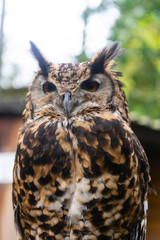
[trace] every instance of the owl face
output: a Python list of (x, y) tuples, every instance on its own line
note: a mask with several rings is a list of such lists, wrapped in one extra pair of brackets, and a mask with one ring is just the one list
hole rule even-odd
[(118, 55), (122, 54), (123, 50), (120, 50), (120, 44), (117, 42), (99, 52), (91, 61), (81, 63), (57, 64), (49, 63), (44, 57), (34, 43), (31, 42), (31, 49), (33, 54), (38, 61), (40, 68), (30, 88), (27, 101), (30, 101), (30, 106), (32, 106), (32, 117), (39, 116), (54, 115), (70, 118), (88, 111), (99, 111), (99, 110), (111, 108), (111, 106), (118, 106), (120, 111), (125, 100), (123, 91), (120, 82), (117, 80), (118, 72), (112, 70), (115, 60)]
[[(101, 73), (92, 76), (88, 70), (88, 74), (82, 75), (80, 78), (76, 79), (76, 83), (74, 84), (71, 82), (73, 81), (72, 77), (66, 78), (64, 75), (59, 83), (59, 81), (57, 81), (57, 77), (52, 75), (52, 74), (47, 78), (40, 74), (36, 78), (31, 88), (31, 99), (34, 105), (34, 111), (37, 112), (50, 108), (57, 114), (65, 116), (69, 118), (88, 108), (98, 107), (99, 108), (103, 108), (107, 107), (107, 104), (111, 102), (113, 93), (113, 86), (110, 78)], [(74, 63), (71, 67), (74, 68)], [(60, 68), (60, 66), (57, 67)]]

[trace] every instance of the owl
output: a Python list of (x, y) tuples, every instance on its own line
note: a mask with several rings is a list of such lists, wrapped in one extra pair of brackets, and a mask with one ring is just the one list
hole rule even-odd
[(149, 164), (144, 150), (131, 128), (128, 106), (122, 83), (117, 78), (123, 74), (113, 70), (116, 58), (124, 52), (119, 42), (115, 42), (101, 51), (90, 61), (79, 63), (69, 63), (57, 64), (49, 62), (42, 54), (35, 44), (31, 41), (31, 50), (39, 65), (39, 70), (36, 74), (26, 98), (26, 105), (23, 115), (24, 123), (19, 133), (16, 156), (13, 173), (13, 205), (18, 239), (23, 240), (112, 240), (120, 239), (133, 240), (146, 240), (146, 229), (148, 205), (148, 193), (153, 190), (151, 181)]

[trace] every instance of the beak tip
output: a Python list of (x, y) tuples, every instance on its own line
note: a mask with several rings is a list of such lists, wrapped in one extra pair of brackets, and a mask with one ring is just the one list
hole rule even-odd
[(63, 104), (64, 104), (64, 108), (67, 118), (69, 118), (70, 114), (70, 108), (72, 100), (72, 96), (70, 92), (67, 91), (64, 95)]

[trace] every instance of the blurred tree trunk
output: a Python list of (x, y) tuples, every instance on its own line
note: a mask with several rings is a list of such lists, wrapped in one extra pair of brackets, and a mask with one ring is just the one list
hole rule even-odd
[(4, 41), (3, 43), (4, 38), (4, 34), (3, 29), (4, 24), (5, 10), (5, 0), (2, 0), (2, 7), (1, 12), (0, 27), (0, 81), (1, 83), (2, 73), (2, 61), (3, 49), (4, 43), (3, 45)]

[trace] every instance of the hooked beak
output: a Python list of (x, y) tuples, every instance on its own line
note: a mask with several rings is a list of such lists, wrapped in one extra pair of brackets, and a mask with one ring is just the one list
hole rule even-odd
[(64, 108), (67, 118), (69, 118), (71, 109), (72, 96), (70, 92), (66, 92), (64, 95), (63, 104), (64, 104)]

